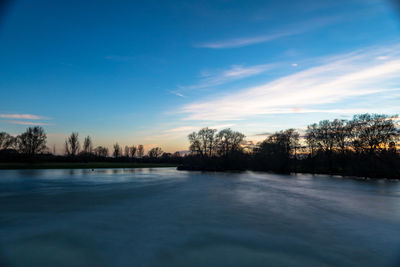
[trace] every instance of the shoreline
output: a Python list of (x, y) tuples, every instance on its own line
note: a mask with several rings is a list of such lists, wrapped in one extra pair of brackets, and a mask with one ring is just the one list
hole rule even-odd
[(192, 166), (178, 165), (177, 168), (178, 171), (184, 171), (215, 172), (217, 173), (222, 172), (245, 172), (247, 171), (263, 173), (279, 174), (286, 175), (325, 175), (337, 178), (345, 179), (368, 180), (384, 180), (391, 181), (400, 182), (400, 178), (396, 177), (390, 178), (392, 177), (372, 176), (366, 176), (358, 175), (350, 173), (344, 173), (324, 171), (318, 172), (300, 171), (278, 172), (270, 170), (245, 169), (210, 169), (194, 167)]
[(10, 170), (33, 169), (94, 169), (117, 168), (144, 168), (167, 167), (177, 167), (179, 164), (159, 163), (132, 163), (110, 162), (97, 162), (79, 163), (61, 162), (51, 163), (53, 162), (47, 163), (0, 163), (0, 170)]
[(121, 169), (128, 168), (126, 169), (143, 168), (168, 168), (175, 167), (179, 171), (186, 171), (215, 172), (243, 172), (250, 171), (264, 173), (296, 175), (303, 175), (307, 174), (312, 175), (326, 175), (339, 178), (347, 178), (361, 180), (379, 180), (400, 181), (399, 178), (378, 177), (370, 176), (360, 176), (352, 174), (347, 174), (332, 172), (292, 172), (278, 172), (262, 170), (246, 169), (237, 170), (225, 169), (206, 169), (186, 166), (181, 164), (163, 163), (139, 163), (117, 162), (77, 162), (73, 163), (69, 162), (47, 162), (43, 163), (0, 163), (0, 170), (18, 170), (41, 169), (114, 169)]

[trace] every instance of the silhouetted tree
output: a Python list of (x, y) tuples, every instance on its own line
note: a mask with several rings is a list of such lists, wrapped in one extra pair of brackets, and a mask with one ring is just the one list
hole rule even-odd
[(293, 129), (289, 129), (287, 130), (273, 133), (256, 147), (254, 149), (254, 164), (256, 169), (266, 170), (270, 170), (282, 172), (289, 172), (291, 169), (291, 158), (296, 158), (296, 150), (299, 144), (299, 136), (298, 132)]
[(315, 150), (318, 149), (318, 145), (317, 132), (318, 125), (315, 123), (311, 125), (306, 126), (308, 127), (307, 128), (305, 136), (306, 142), (309, 148), (311, 157), (315, 156), (314, 155)]
[(167, 160), (171, 159), (172, 155), (173, 154), (165, 152), (163, 153), (162, 153), (161, 157), (163, 160)]
[(41, 127), (35, 126), (37, 127), (30, 127), (23, 133), (17, 137), (18, 148), (20, 152), (25, 154), (28, 155), (33, 155), (41, 153), (45, 151), (46, 149), (46, 145), (47, 137), (43, 128)]
[(192, 153), (198, 154), (202, 156), (203, 157), (207, 156), (210, 157), (216, 153), (216, 129), (203, 128), (200, 131), (189, 134), (188, 138), (190, 143), (190, 147), (189, 148)]
[(190, 145), (189, 149), (192, 153), (184, 157), (183, 161), (189, 166), (189, 169), (195, 169), (215, 171), (227, 169), (238, 170), (244, 170), (247, 163), (247, 159), (243, 152), (244, 136), (242, 133), (236, 132), (229, 129), (224, 129), (217, 133), (217, 129), (211, 129), (207, 127), (199, 130), (198, 132), (194, 132), (188, 135)]
[[(149, 151), (148, 156), (144, 156), (144, 145), (124, 147), (124, 155), (132, 158), (136, 155), (141, 158), (138, 162), (157, 162), (184, 163), (179, 169), (220, 171), (227, 170), (243, 170), (247, 169), (286, 172), (302, 172), (323, 173), (400, 179), (400, 157), (397, 148), (400, 135), (398, 117), (394, 116), (374, 114), (355, 115), (351, 121), (336, 119), (332, 121), (324, 120), (308, 126), (304, 138), (300, 139), (299, 133), (293, 129), (272, 133), (261, 143), (255, 144), (244, 140), (245, 136), (230, 129), (225, 129), (218, 132), (214, 129), (204, 128), (189, 135), (190, 148), (191, 154), (181, 157), (180, 152), (170, 153), (165, 153), (158, 147), (153, 148)], [(94, 149), (90, 137), (86, 137), (83, 146), (83, 152), (80, 156), (73, 159), (61, 156), (55, 156), (55, 145), (51, 156), (46, 147), (46, 135), (42, 127), (31, 127), (16, 138), (5, 132), (0, 132), (0, 161), (5, 162), (43, 161), (47, 162), (68, 161), (127, 161), (122, 155), (122, 148), (116, 143), (113, 147), (113, 155), (115, 159), (108, 158), (108, 148), (99, 146)], [(65, 141), (66, 155), (77, 155), (79, 151), (78, 133), (72, 133)], [(95, 153), (91, 156), (83, 156), (91, 151)], [(41, 155), (29, 158), (25, 155)], [(308, 145), (308, 149), (303, 146), (303, 141)]]
[(135, 147), (137, 146), (133, 146), (129, 147), (129, 153), (131, 158), (135, 158), (137, 148)]
[(288, 130), (277, 132), (269, 136), (264, 142), (277, 145), (276, 148), (278, 148), (279, 146), (280, 153), (284, 154), (288, 157), (292, 156), (290, 155), (295, 155), (297, 146), (298, 146), (299, 142), (299, 136), (298, 132), (293, 129), (288, 129)]
[(189, 150), (193, 153), (201, 155), (203, 158), (205, 154), (205, 150), (203, 150), (203, 149), (200, 138), (196, 132), (194, 132), (190, 134), (189, 133), (188, 138), (190, 143)]
[(124, 149), (124, 156), (128, 158), (130, 157), (130, 150), (128, 146), (125, 146)]
[(4, 132), (0, 132), (0, 149), (5, 149), (9, 148), (5, 145), (7, 142), (7, 141), (10, 136), (8, 133)]
[(107, 157), (109, 152), (108, 153), (108, 148), (100, 146), (96, 147), (94, 150), (94, 154), (99, 157)]
[(119, 158), (121, 156), (122, 152), (121, 148), (118, 143), (115, 143), (113, 146), (113, 155), (115, 158)]
[(330, 121), (328, 120), (322, 120), (324, 121), (320, 121), (317, 130), (317, 138), (319, 147), (325, 152), (329, 152), (333, 150), (334, 144), (333, 132)]
[(90, 137), (91, 136), (87, 136), (84, 140), (83, 148), (83, 152), (87, 154), (92, 154), (93, 152), (93, 146), (92, 141)]
[(340, 120), (336, 119), (333, 121), (325, 120), (321, 121), (317, 124), (313, 124), (308, 126), (306, 132), (306, 139), (307, 143), (310, 148), (311, 155), (313, 155), (315, 149), (325, 153), (330, 153), (334, 150), (340, 151), (344, 153), (346, 149), (348, 143), (351, 142), (353, 125), (352, 123), (345, 120)]
[(399, 132), (394, 123), (395, 116), (391, 116), (380, 114), (363, 114), (359, 115), (355, 115), (352, 122), (353, 128), (354, 139), (353, 144), (355, 150), (368, 150), (370, 154), (377, 151), (388, 147), (389, 143), (395, 140), (398, 136)]
[(160, 157), (163, 153), (162, 149), (160, 147), (157, 147), (153, 148), (148, 152), (148, 156), (151, 158), (156, 158)]
[(79, 153), (80, 149), (80, 145), (78, 135), (78, 133), (73, 132), (67, 139), (65, 142), (65, 151), (66, 155), (72, 156), (76, 156)]
[(224, 129), (217, 133), (216, 136), (217, 151), (219, 155), (226, 156), (233, 153), (238, 151), (242, 151), (242, 145), (244, 141), (245, 135), (239, 132), (232, 131), (232, 130), (228, 128), (229, 129)]
[(334, 142), (334, 146), (336, 150), (340, 151), (343, 155), (344, 154), (347, 148), (347, 143), (348, 145), (351, 141), (353, 129), (353, 125), (352, 123), (345, 120), (341, 120), (335, 119), (335, 120), (331, 122), (332, 136)]
[(140, 158), (142, 158), (144, 155), (144, 149), (143, 145), (138, 145), (136, 153), (137, 153), (137, 157)]
[(294, 155), (296, 158), (297, 149), (299, 145), (299, 138), (300, 136), (298, 132), (294, 129), (289, 129), (285, 131), (283, 131), (285, 137), (286, 135), (286, 140), (288, 140), (287, 147), (289, 154)]
[(5, 132), (0, 132), (0, 150), (10, 149), (14, 149), (17, 148), (17, 138), (16, 138)]

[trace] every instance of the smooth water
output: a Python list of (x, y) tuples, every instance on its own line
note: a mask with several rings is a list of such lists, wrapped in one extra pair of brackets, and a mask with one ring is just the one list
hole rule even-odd
[(177, 171), (171, 168), (150, 169), (66, 170), (24, 170), (0, 171), (0, 266), (400, 266), (400, 183), (385, 181), (363, 181), (322, 176), (300, 175), (295, 176), (248, 172), (244, 173), (208, 173)]

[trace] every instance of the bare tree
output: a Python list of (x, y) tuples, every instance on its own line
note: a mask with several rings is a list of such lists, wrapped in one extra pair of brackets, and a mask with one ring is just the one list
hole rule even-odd
[(128, 158), (130, 157), (130, 150), (128, 146), (125, 146), (124, 149), (124, 156)]
[(201, 155), (203, 157), (205, 156), (205, 152), (202, 148), (202, 147), (201, 143), (200, 138), (196, 132), (194, 132), (190, 134), (189, 133), (188, 138), (190, 143), (189, 150), (193, 153)]
[(392, 116), (376, 114), (362, 114), (360, 115), (355, 115), (352, 121), (354, 137), (353, 145), (356, 150), (363, 150), (367, 149), (371, 153), (388, 147), (389, 143), (393, 141), (399, 136), (399, 132), (395, 125), (394, 120), (397, 116)]
[(137, 150), (137, 156), (138, 158), (142, 158), (144, 155), (144, 149), (143, 145), (138, 145)]
[(289, 130), (281, 131), (277, 132), (271, 135), (260, 145), (264, 147), (263, 149), (272, 148), (275, 150), (275, 153), (282, 154), (286, 155), (288, 157), (292, 155), (296, 156), (296, 149), (299, 144), (299, 136), (298, 132), (293, 129), (287, 129)]
[(333, 148), (335, 143), (333, 136), (333, 131), (332, 126), (329, 120), (324, 120), (319, 122), (319, 125), (317, 133), (317, 138), (319, 142), (319, 146), (326, 152), (330, 152)]
[(216, 129), (215, 129), (204, 128), (199, 131), (199, 135), (203, 142), (203, 148), (204, 148), (206, 153), (208, 156), (212, 156), (216, 151)]
[(347, 144), (351, 142), (353, 124), (345, 120), (343, 120), (335, 119), (335, 120), (331, 122), (332, 133), (332, 137), (334, 140), (334, 146), (337, 150), (341, 151), (342, 154), (344, 154), (347, 148)]
[(315, 122), (314, 124), (310, 125), (307, 126), (307, 128), (305, 136), (306, 142), (308, 146), (310, 151), (310, 154), (313, 158), (315, 150), (318, 148), (317, 131), (318, 126)]
[(108, 153), (108, 148), (102, 147), (103, 146), (99, 146), (94, 149), (94, 153), (96, 156), (103, 157), (107, 157), (109, 152)]
[(189, 149), (194, 153), (200, 154), (203, 157), (207, 156), (209, 157), (215, 154), (216, 152), (217, 143), (216, 136), (216, 129), (203, 128), (198, 133), (194, 132), (188, 135), (188, 140), (189, 138), (190, 145)]
[(17, 138), (12, 136), (9, 134), (5, 132), (0, 132), (0, 150), (7, 149), (13, 149), (17, 148)]
[(171, 153), (165, 152), (163, 154), (162, 152), (161, 158), (165, 160), (167, 160), (171, 159), (172, 155)]
[(18, 148), (20, 152), (29, 155), (33, 155), (41, 153), (45, 151), (46, 147), (47, 137), (43, 128), (41, 127), (35, 126), (37, 127), (30, 127), (23, 133), (17, 137)]
[(67, 139), (65, 142), (65, 151), (66, 155), (72, 156), (76, 156), (79, 153), (80, 149), (80, 145), (78, 135), (78, 133), (73, 132)]
[(154, 147), (156, 148), (152, 148), (148, 153), (148, 156), (151, 158), (156, 158), (160, 157), (163, 153), (163, 150), (159, 147)]
[(288, 142), (288, 147), (289, 153), (290, 153), (294, 155), (294, 157), (296, 157), (297, 151), (298, 146), (299, 148), (300, 142), (299, 144), (300, 137), (299, 133), (296, 130), (292, 128), (285, 131), (284, 130), (284, 134), (287, 138)]
[(241, 151), (242, 149), (241, 145), (242, 145), (244, 141), (245, 135), (239, 132), (232, 131), (232, 130), (228, 128), (229, 129), (224, 129), (219, 132), (216, 136), (217, 148), (219, 156), (220, 155), (227, 156), (227, 155), (237, 151)]
[(129, 153), (131, 158), (134, 158), (136, 154), (137, 149), (136, 146), (131, 146), (129, 149)]
[(115, 158), (119, 158), (122, 154), (122, 151), (120, 145), (117, 143), (116, 142), (113, 146), (114, 152), (113, 150), (113, 155)]
[(86, 154), (92, 154), (93, 152), (93, 144), (91, 139), (90, 136), (87, 136), (84, 140), (83, 148), (83, 152)]
[[(307, 142), (310, 147), (312, 146), (311, 151), (312, 155), (315, 147), (322, 151), (329, 153), (334, 149), (336, 141), (335, 138), (335, 129), (332, 122), (328, 120), (324, 120), (316, 124), (309, 125), (306, 132), (306, 138)], [(339, 123), (336, 124), (339, 126)]]
[(7, 149), (7, 147), (5, 146), (6, 140), (11, 136), (8, 133), (4, 132), (0, 132), (0, 149)]

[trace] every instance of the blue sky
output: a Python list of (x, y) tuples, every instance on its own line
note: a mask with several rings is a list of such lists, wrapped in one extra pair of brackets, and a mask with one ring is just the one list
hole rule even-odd
[(355, 113), (370, 112), (399, 114), (400, 94), (400, 14), (396, 1), (371, 0), (283, 1), (215, 1), (11, 1), (0, 15), (0, 131), (18, 134), (31, 125), (42, 125), (48, 133), (48, 146), (55, 144), (60, 154), (65, 137), (73, 131), (78, 131), (82, 139), (87, 135), (93, 136), (95, 145), (111, 145), (117, 141), (122, 145), (143, 144), (147, 147), (158, 146), (169, 152), (187, 149), (186, 134), (206, 126), (221, 128), (229, 127), (245, 133), (248, 140), (259, 140), (266, 137), (260, 134), (293, 127), (300, 129), (311, 123), (324, 119), (349, 118)]

